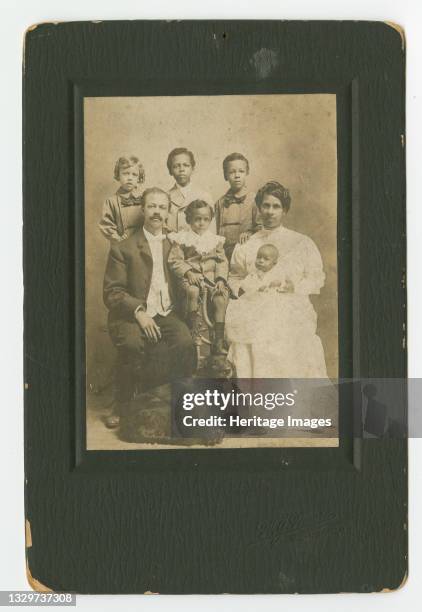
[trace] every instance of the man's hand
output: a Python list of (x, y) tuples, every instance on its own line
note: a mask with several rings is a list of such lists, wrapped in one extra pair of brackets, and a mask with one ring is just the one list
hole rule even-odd
[(145, 312), (141, 310), (138, 310), (135, 315), (136, 320), (150, 342), (157, 343), (161, 338), (161, 332), (159, 327), (152, 318)]
[(187, 279), (189, 284), (198, 286), (199, 288), (202, 286), (203, 278), (202, 274), (192, 271), (194, 270), (190, 270), (185, 273), (186, 280)]
[(247, 242), (251, 236), (253, 234), (250, 232), (242, 232), (240, 235), (239, 240), (240, 244), (243, 244)]

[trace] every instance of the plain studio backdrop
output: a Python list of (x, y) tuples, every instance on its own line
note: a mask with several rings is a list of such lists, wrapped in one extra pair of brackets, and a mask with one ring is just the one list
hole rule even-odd
[(222, 162), (225, 156), (237, 151), (248, 158), (250, 165), (248, 188), (255, 191), (268, 180), (277, 180), (290, 190), (292, 202), (290, 211), (284, 218), (285, 225), (312, 238), (321, 252), (327, 281), (319, 296), (311, 297), (318, 315), (318, 332), (323, 343), (329, 376), (338, 377), (337, 239), (337, 179), (336, 100), (333, 94), (278, 94), (273, 95), (85, 98), (84, 106), (85, 144), (85, 229), (87, 372), (88, 385), (96, 389), (107, 383), (114, 358), (113, 350), (105, 327), (107, 315), (102, 299), (102, 285), (109, 244), (98, 229), (104, 200), (117, 190), (118, 184), (113, 178), (115, 161), (122, 155), (136, 155), (144, 166), (146, 177), (143, 187), (159, 186), (167, 191), (175, 182), (168, 172), (166, 162), (169, 152), (176, 147), (186, 147), (194, 153), (196, 165), (191, 181), (209, 192), (215, 201), (228, 190), (228, 184), (223, 177)]

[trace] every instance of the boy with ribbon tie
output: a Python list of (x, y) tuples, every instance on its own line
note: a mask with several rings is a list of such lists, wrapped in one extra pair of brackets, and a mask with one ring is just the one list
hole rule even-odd
[(140, 185), (145, 181), (145, 174), (144, 169), (138, 158), (134, 155), (126, 157), (122, 156), (116, 162), (114, 170), (114, 179), (120, 183), (120, 185), (116, 193), (112, 196), (106, 199), (103, 205), (102, 216), (99, 224), (99, 228), (104, 237), (113, 242), (118, 242), (125, 239), (135, 232), (143, 221), (143, 214), (141, 204), (141, 198)]
[(217, 234), (224, 236), (226, 240), (224, 247), (227, 258), (230, 261), (236, 243), (242, 244), (248, 240), (250, 236), (261, 228), (258, 216), (258, 210), (255, 203), (255, 193), (247, 191), (246, 180), (249, 173), (249, 163), (245, 156), (239, 153), (232, 153), (223, 160), (223, 171), (225, 180), (229, 182), (231, 188), (215, 203), (215, 214)]

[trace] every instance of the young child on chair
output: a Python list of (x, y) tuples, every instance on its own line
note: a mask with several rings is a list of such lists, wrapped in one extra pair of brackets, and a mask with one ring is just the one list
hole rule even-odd
[(212, 207), (205, 200), (195, 200), (188, 205), (185, 211), (186, 221), (189, 228), (176, 233), (171, 233), (167, 235), (173, 244), (169, 254), (168, 261), (169, 268), (179, 280), (179, 286), (183, 297), (188, 324), (192, 331), (192, 335), (196, 344), (200, 344), (199, 329), (201, 319), (199, 310), (201, 297), (204, 287), (209, 287), (209, 301), (213, 311), (214, 331), (213, 354), (224, 354), (224, 322), (228, 299), (227, 279), (228, 275), (228, 263), (224, 250), (224, 237), (216, 235), (209, 228), (214, 215)]

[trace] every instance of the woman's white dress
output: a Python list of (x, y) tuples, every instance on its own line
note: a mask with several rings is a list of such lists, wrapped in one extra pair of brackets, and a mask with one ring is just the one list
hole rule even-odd
[[(230, 263), (229, 284), (236, 296), (240, 287), (245, 288), (245, 293), (236, 300), (230, 300), (226, 315), (226, 334), (229, 345), (228, 360), (233, 364), (238, 378), (326, 378), (327, 374), (323, 348), (317, 332), (317, 316), (308, 295), (319, 293), (325, 279), (320, 253), (312, 240), (306, 236), (283, 227), (272, 230), (262, 230), (253, 235), (245, 244), (236, 246)], [(272, 244), (279, 250), (279, 263), (262, 279), (258, 278), (255, 263), (257, 251), (263, 244)], [(254, 281), (258, 289), (260, 281), (265, 285), (279, 276), (282, 283), (287, 279), (293, 283), (294, 289), (293, 293), (281, 293), (274, 289), (262, 292), (254, 289)]]

